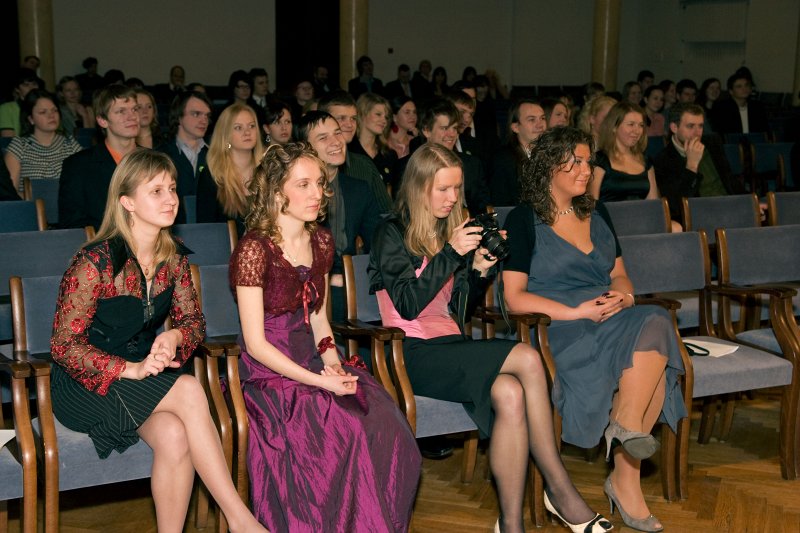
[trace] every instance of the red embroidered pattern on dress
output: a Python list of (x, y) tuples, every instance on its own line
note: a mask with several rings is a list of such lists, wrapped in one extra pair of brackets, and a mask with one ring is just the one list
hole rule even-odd
[[(70, 375), (85, 387), (101, 395), (105, 395), (110, 385), (125, 370), (126, 361), (121, 357), (106, 353), (89, 344), (87, 331), (97, 310), (98, 301), (119, 296), (133, 296), (141, 299), (144, 293), (140, 271), (134, 259), (129, 259), (118, 274), (114, 276), (108, 243), (102, 243), (90, 251), (82, 250), (74, 258), (62, 280), (53, 325), (51, 348), (54, 361), (63, 366)], [(175, 285), (170, 312), (173, 327), (183, 333), (183, 341), (175, 360), (182, 363), (189, 358), (205, 334), (205, 321), (200, 311), (191, 278), (187, 258), (176, 255), (161, 267), (154, 277), (152, 288), (154, 297)]]

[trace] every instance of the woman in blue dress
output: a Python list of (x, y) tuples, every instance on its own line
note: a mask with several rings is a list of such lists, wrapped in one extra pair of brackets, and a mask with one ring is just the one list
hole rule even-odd
[(663, 526), (649, 511), (639, 483), (641, 461), (656, 452), (659, 443), (649, 434), (659, 417), (673, 428), (686, 413), (677, 378), (683, 371), (677, 341), (667, 311), (655, 306), (634, 307), (633, 286), (627, 275), (618, 242), (606, 210), (586, 192), (592, 177), (593, 137), (574, 128), (556, 128), (543, 134), (533, 145), (531, 159), (524, 165), (521, 180), (521, 205), (509, 213), (506, 223), (511, 253), (504, 266), (505, 299), (511, 311), (547, 313), (553, 320), (548, 334), (557, 372), (552, 398), (563, 419), (562, 440), (583, 447), (594, 447), (605, 433), (608, 457), (613, 448), (615, 468), (603, 486), (613, 509), (616, 505), (626, 525), (642, 531), (661, 531)]

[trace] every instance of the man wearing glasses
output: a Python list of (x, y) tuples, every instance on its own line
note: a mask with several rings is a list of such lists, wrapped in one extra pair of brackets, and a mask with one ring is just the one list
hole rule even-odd
[(80, 228), (90, 225), (98, 229), (103, 218), (108, 190), (112, 175), (123, 157), (137, 148), (135, 141), (139, 131), (139, 108), (134, 90), (121, 85), (110, 85), (96, 93), (93, 99), (93, 107), (98, 128), (102, 131), (104, 140), (91, 147), (72, 155), (64, 161), (59, 186), (59, 226), (66, 228)]
[(175, 165), (178, 173), (177, 186), (177, 193), (181, 201), (176, 223), (186, 223), (186, 218), (183, 197), (187, 195), (195, 195), (200, 174), (209, 172), (206, 162), (208, 147), (204, 139), (209, 127), (211, 119), (211, 103), (205, 93), (195, 92), (184, 92), (177, 96), (173, 101), (170, 109), (169, 120), (171, 139), (157, 149), (170, 157)]

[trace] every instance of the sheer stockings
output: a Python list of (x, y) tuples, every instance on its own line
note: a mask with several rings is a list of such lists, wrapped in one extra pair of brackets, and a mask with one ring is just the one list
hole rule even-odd
[(550, 400), (543, 367), (539, 354), (527, 344), (518, 344), (507, 357), (492, 387), (492, 402), (496, 417), (492, 431), (490, 450), (490, 463), (497, 487), (501, 513), (501, 524), (504, 532), (523, 531), (522, 509), (528, 457), (530, 453), (543, 476), (551, 502), (566, 520), (573, 523), (581, 523), (592, 519), (595, 514), (584, 501), (573, 485), (564, 467), (555, 441)]

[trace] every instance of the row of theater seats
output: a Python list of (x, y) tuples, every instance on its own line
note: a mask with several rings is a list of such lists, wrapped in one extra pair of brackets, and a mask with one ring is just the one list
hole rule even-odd
[[(785, 283), (800, 280), (800, 263), (797, 250), (800, 226), (759, 227), (758, 199), (745, 195), (715, 199), (685, 199), (686, 233), (671, 234), (667, 207), (663, 200), (609, 203), (639, 304), (654, 303), (665, 306), (673, 313), (676, 334), (691, 333), (742, 345), (735, 355), (717, 359), (683, 354), (687, 373), (682, 384), (688, 407), (692, 398), (705, 398), (700, 439), (710, 436), (717, 395), (771, 386), (783, 387), (780, 455), (783, 475), (790, 480), (797, 476), (797, 360), (800, 350), (791, 288), (755, 289), (769, 296), (769, 321), (762, 325), (761, 312), (747, 307), (750, 325), (769, 326), (756, 333), (738, 331), (731, 310), (744, 289), (734, 287), (759, 283)], [(89, 234), (80, 230), (53, 230), (0, 235), (0, 246), (6, 252), (0, 260), (0, 277), (23, 276), (14, 282), (13, 333), (16, 361), (0, 359), (0, 366), (9, 376), (11, 390), (4, 389), (3, 403), (13, 400), (19, 453), (13, 455), (5, 447), (0, 455), (0, 476), (11, 481), (0, 488), (0, 502), (22, 497), (24, 531), (35, 531), (36, 440), (44, 440), (43, 481), (45, 488), (45, 530), (58, 530), (58, 491), (149, 476), (151, 457), (148, 447), (140, 445), (101, 463), (85, 441), (88, 437), (68, 431), (54, 420), (46, 391), (49, 371), (47, 363), (33, 362), (36, 355), (48, 357), (50, 330), (58, 284), (72, 254)], [(246, 467), (247, 419), (238, 379), (238, 315), (227, 284), (227, 260), (237, 238), (232, 223), (176, 225), (175, 231), (195, 253), (191, 258), (193, 277), (207, 321), (207, 339), (194, 359), (195, 373), (206, 385), (236, 487), (246, 501), (248, 492)], [(460, 405), (414, 395), (404, 369), (401, 330), (381, 327), (375, 299), (367, 293), (366, 255), (344, 258), (348, 321), (334, 329), (348, 340), (348, 353), (357, 350), (357, 338), (367, 338), (374, 375), (398, 403), (418, 437), (440, 434), (466, 433), (462, 480), (472, 480), (477, 450), (477, 430)], [(666, 499), (686, 498), (688, 419), (684, 420), (677, 434), (662, 428), (662, 480)], [(555, 369), (545, 341), (548, 318), (544, 316), (511, 316), (517, 327), (504, 333), (538, 345), (551, 372)], [(475, 315), (482, 337), (503, 334), (495, 294), (489, 293), (485, 307)], [(537, 524), (545, 523), (541, 479), (531, 468), (532, 514)], [(696, 303), (697, 325), (681, 325), (678, 302), (656, 297), (671, 294)], [(712, 281), (710, 254), (703, 229), (710, 232), (722, 225), (727, 229), (716, 231), (717, 282)], [(27, 404), (29, 376), (35, 378), (39, 424), (31, 424)], [(784, 197), (799, 203), (797, 195), (770, 197), (770, 212), (780, 224), (779, 213), (799, 214), (781, 202)], [(718, 201), (723, 213), (750, 213), (739, 221), (718, 218), (705, 221), (713, 206), (700, 200)], [(711, 309), (711, 295), (717, 296), (719, 318), (715, 321)], [(218, 377), (227, 374), (229, 392), (224, 395)], [(772, 342), (765, 352), (755, 341)], [(502, 219), (511, 208), (496, 208)], [(215, 529), (225, 530), (224, 520), (219, 520)], [(726, 403), (725, 414), (732, 413), (732, 403)], [(0, 321), (10, 319), (0, 308)], [(731, 419), (723, 416), (723, 432)]]

